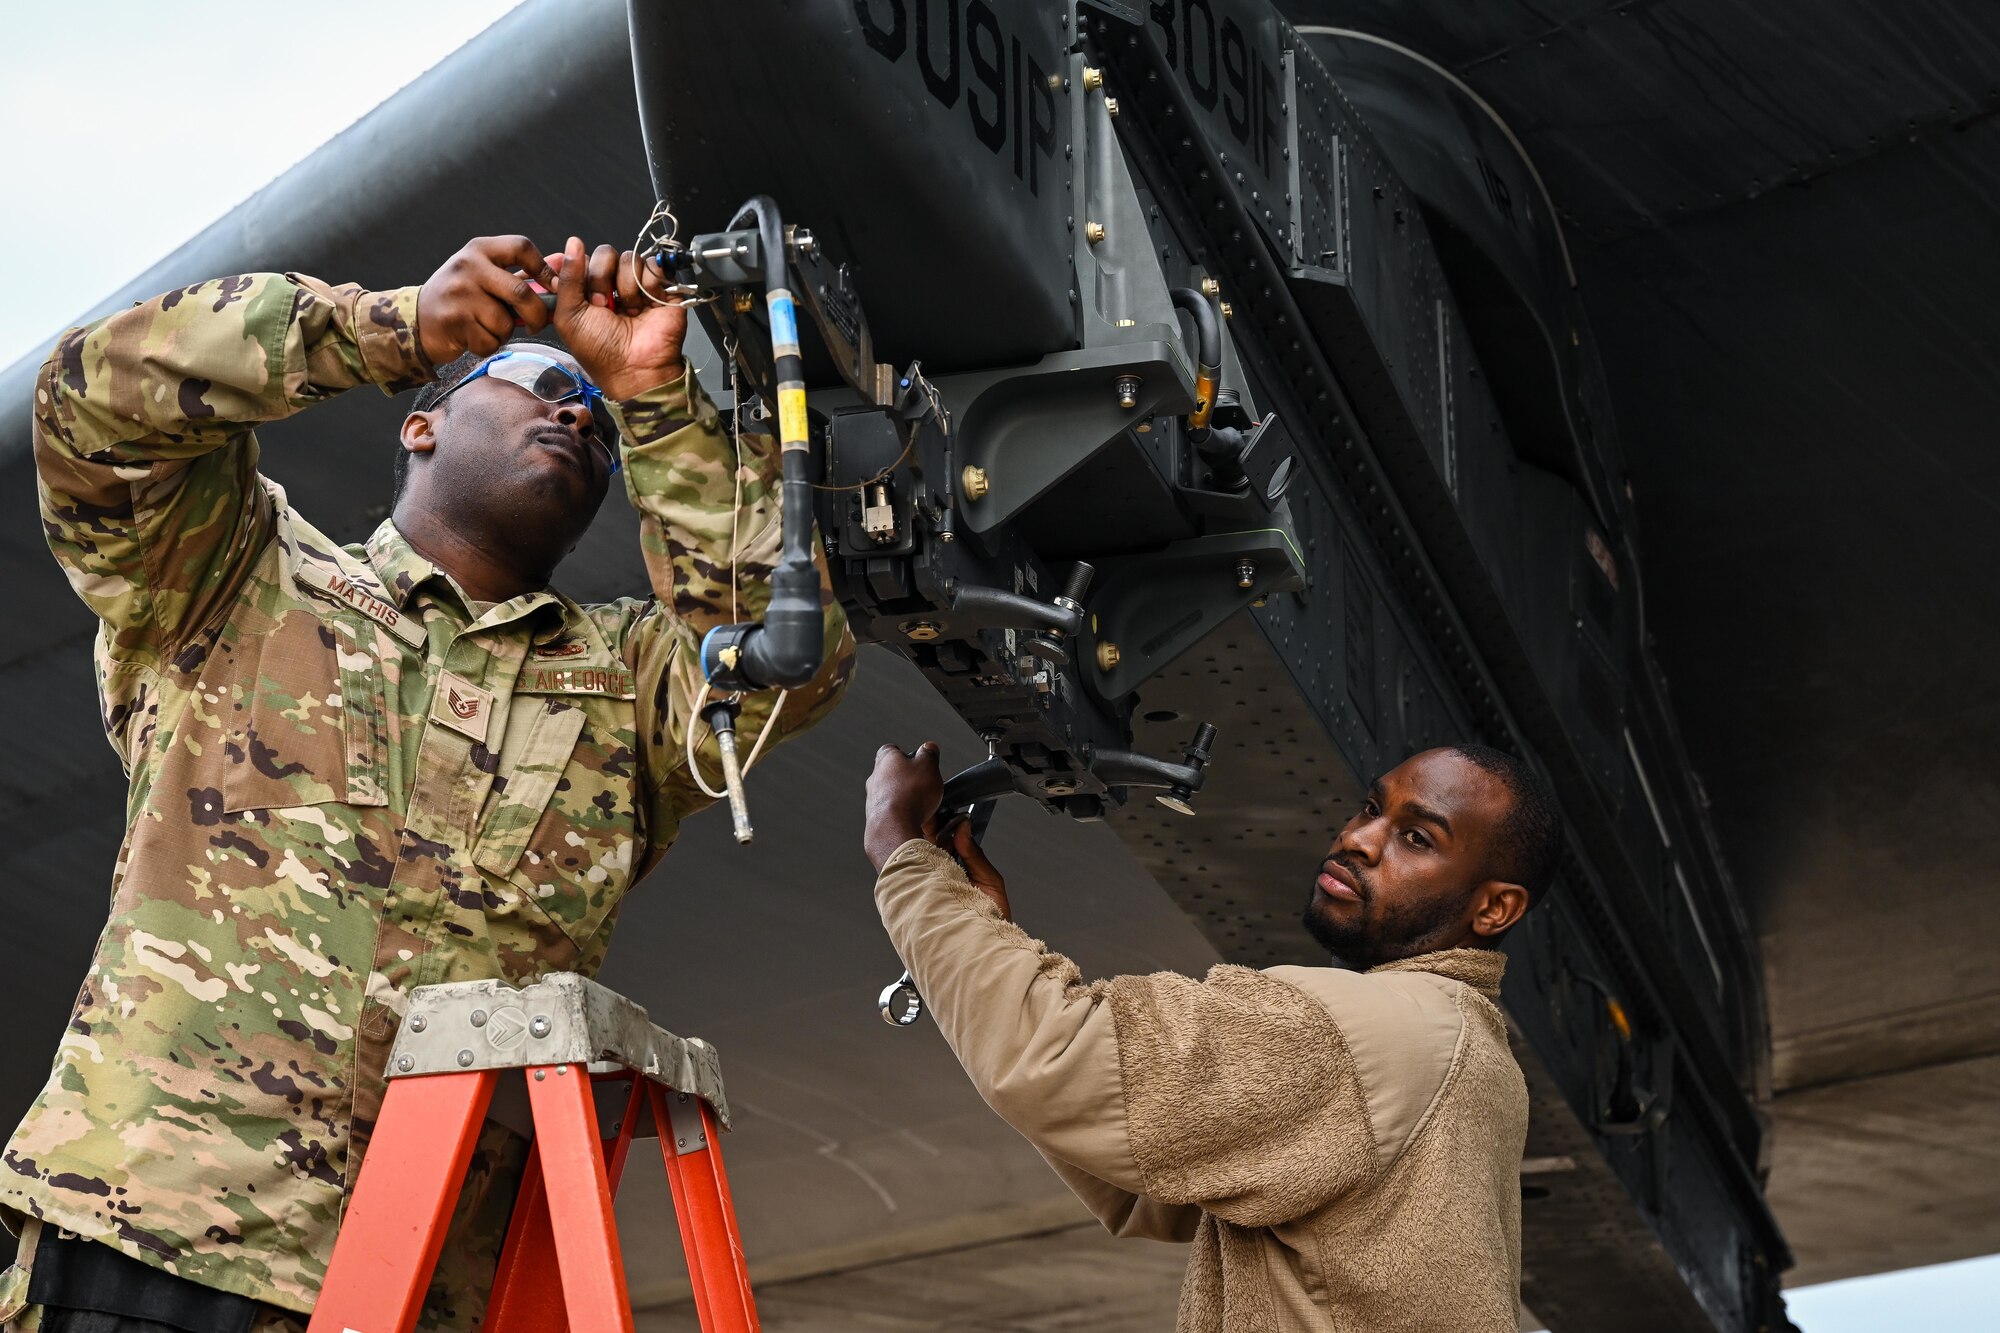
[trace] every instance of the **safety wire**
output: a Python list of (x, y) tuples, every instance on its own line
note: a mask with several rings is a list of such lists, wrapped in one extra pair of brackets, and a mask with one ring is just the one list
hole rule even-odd
[[(900, 467), (912, 457), (921, 422), (912, 422), (904, 436), (904, 446), (900, 455), (890, 464), (871, 477), (855, 483), (832, 485), (815, 484), (812, 489), (833, 492), (860, 490), (886, 480)], [(912, 374), (917, 385), (924, 393), (939, 424), (941, 432), (948, 438), (950, 434), (950, 418), (934, 386), (922, 375), (920, 367), (913, 367)]]
[[(731, 437), (734, 450), (734, 495), (731, 520), (729, 592), (730, 606), (729, 624), (736, 623), (738, 616), (737, 560), (740, 518), (743, 498), (743, 468), (741, 456), (741, 387), (736, 368), (737, 346), (733, 339), (725, 337), (723, 349), (732, 401)], [(712, 685), (704, 678), (694, 699), (688, 724), (685, 729), (687, 766), (699, 790), (712, 799), (725, 799), (728, 792), (710, 787), (697, 762), (697, 720), (712, 691)], [(759, 757), (778, 720), (789, 691), (781, 690), (756, 741), (740, 766), (745, 777)]]
[[(635, 265), (655, 251), (671, 252), (678, 251), (678, 221), (667, 200), (657, 200), (635, 239), (633, 250)], [(703, 294), (692, 284), (672, 284), (665, 287), (666, 295), (654, 295), (635, 274), (635, 281), (642, 295), (657, 306), (677, 305), (683, 308), (713, 302), (716, 298), (714, 293)], [(665, 235), (659, 234), (663, 224), (666, 228)]]

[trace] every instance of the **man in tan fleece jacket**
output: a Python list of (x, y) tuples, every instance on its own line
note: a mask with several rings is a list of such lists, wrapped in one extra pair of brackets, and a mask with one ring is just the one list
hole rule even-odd
[(1214, 967), (1202, 981), (1166, 972), (1085, 983), (1074, 964), (1012, 925), (1004, 883), (962, 825), (936, 834), (941, 783), (934, 744), (909, 755), (885, 745), (869, 781), (865, 849), (879, 872), (875, 895), (885, 925), (945, 1037), (989, 1105), (1027, 1138), (1114, 1235), (1193, 1242), (1178, 1312), (1181, 1333), (1274, 1333), (1285, 1330), (1514, 1330), (1518, 1312), (1521, 1162), (1528, 1101), (1496, 1001), (1505, 960), (1495, 947), (1553, 877), (1561, 822), (1543, 782), (1519, 760), (1475, 745), (1424, 751), (1381, 777), (1319, 865), (1302, 924), (1333, 957), (1331, 967)]

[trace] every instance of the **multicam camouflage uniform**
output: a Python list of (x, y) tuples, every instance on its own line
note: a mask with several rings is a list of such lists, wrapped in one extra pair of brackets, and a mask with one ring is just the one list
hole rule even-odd
[[(673, 842), (681, 821), (706, 804), (683, 759), (700, 633), (729, 618), (733, 564), (741, 618), (761, 613), (778, 544), (777, 449), (766, 439), (744, 436), (741, 515), (735, 515), (734, 448), (692, 373), (617, 407), (627, 475), (656, 598), (585, 606), (539, 591), (478, 611), (386, 521), (363, 546), (337, 547), (289, 508), (283, 489), (259, 475), (253, 424), (278, 419), (366, 381), (393, 393), (431, 378), (415, 333), (417, 289), (378, 293), (269, 273), (222, 279), (173, 292), (65, 335), (37, 382), (34, 441), (48, 539), (74, 587), (101, 619), (96, 661), (106, 730), (131, 779), (110, 916), (45, 1088), (4, 1151), (0, 1206), (68, 1229), (195, 1281), (299, 1312), (311, 1308), (383, 1094), (383, 1065), (410, 988), (429, 983), (598, 969), (622, 898)], [(521, 1140), (488, 1125), (461, 1200), (422, 1326), (463, 1329), (477, 1322), (523, 1155)], [(824, 672), (783, 704), (779, 734), (801, 730), (831, 709), (852, 667), (853, 643), (829, 598)], [(773, 701), (749, 698), (741, 725), (755, 735)]]

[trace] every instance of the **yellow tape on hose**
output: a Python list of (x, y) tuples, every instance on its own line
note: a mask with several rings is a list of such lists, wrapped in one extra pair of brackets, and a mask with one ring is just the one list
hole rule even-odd
[(781, 385), (778, 391), (780, 437), (784, 449), (802, 449), (807, 447), (808, 425), (806, 394), (801, 386)]
[(1189, 417), (1189, 426), (1198, 429), (1208, 426), (1213, 408), (1216, 385), (1215, 377), (1204, 369), (1198, 371), (1194, 392), (1196, 407)]

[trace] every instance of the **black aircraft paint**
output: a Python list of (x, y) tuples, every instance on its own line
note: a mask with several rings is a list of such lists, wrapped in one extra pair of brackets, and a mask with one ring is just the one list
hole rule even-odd
[(1055, 50), (1042, 47), (1032, 25), (1024, 25), (1028, 43), (1024, 53), (1022, 28), (1007, 28), (986, 0), (853, 0), (854, 14), (867, 47), (894, 65), (914, 60), (926, 93), (941, 109), (956, 110), (963, 94), (964, 112), (980, 145), (1009, 164), (1015, 180), (1025, 180), (1031, 194), (1039, 194), (1044, 165), (1054, 160), (1058, 148), (1056, 91), (1064, 74)]
[[(1645, 642), (1615, 434), (1583, 320), (1543, 214), (1507, 144), (1467, 133), (1456, 89), (1371, 104), (1414, 174), (1408, 181), (1311, 48), (1264, 0), (1160, 0), (1054, 5), (1023, 0), (856, 0), (788, 9), (733, 61), (677, 64), (657, 6), (633, 6), (634, 55), (655, 186), (686, 219), (768, 192), (850, 270), (881, 361), (922, 364), (956, 423), (946, 436), (913, 390), (891, 414), (822, 392), (825, 485), (858, 489), (823, 491), (819, 519), (830, 570), (857, 634), (905, 655), (1002, 759), (998, 780), (1074, 818), (1105, 818), (1227, 958), (1261, 964), (1294, 958), (1273, 853), (1307, 863), (1341, 793), (1417, 747), (1478, 738), (1536, 756), (1560, 792), (1573, 837), (1558, 903), (1516, 935), (1505, 1001), (1530, 1045), (1536, 1153), (1576, 1163), (1526, 1217), (1527, 1302), (1555, 1327), (1754, 1328), (1771, 1322), (1786, 1251), (1756, 1181), (1762, 1129), (1750, 1097), (1770, 1056), (1762, 1031), (1756, 946), (1726, 888)], [(1221, 459), (1184, 424), (1187, 335), (1165, 296), (1208, 278), (1234, 307), (1223, 384), (1241, 394), (1227, 422), (1277, 455)], [(1148, 802), (1145, 764), (1174, 761), (1194, 722), (1216, 722), (1223, 741), (1191, 822)], [(1080, 560), (1095, 566), (1074, 640), (1028, 651), (1035, 608)], [(741, 4), (683, 0), (672, 26), (740, 26)], [(673, 129), (717, 105), (737, 108), (732, 135), (680, 136)], [(1491, 271), (1502, 281), (1465, 309), (1456, 288)], [(971, 464), (992, 484), (978, 500), (959, 489)], [(894, 518), (880, 537), (864, 528), (868, 507)], [(1279, 475), (1268, 496), (1240, 479)], [(1262, 848), (1230, 834), (1268, 828)], [(1282, 835), (1271, 816), (1300, 801)], [(1635, 1314), (1629, 1292), (1658, 1293)]]

